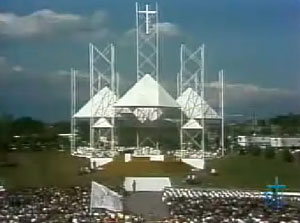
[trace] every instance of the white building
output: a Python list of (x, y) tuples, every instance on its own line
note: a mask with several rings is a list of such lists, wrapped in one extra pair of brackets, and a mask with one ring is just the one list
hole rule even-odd
[(271, 137), (251, 136), (238, 136), (237, 138), (237, 142), (239, 146), (244, 147), (252, 146), (267, 147), (279, 148), (288, 147), (300, 147), (300, 138), (292, 137)]
[(270, 146), (270, 137), (252, 136), (238, 136), (237, 138), (237, 142), (239, 146), (245, 147), (252, 146), (258, 146), (263, 147)]
[(286, 147), (300, 147), (300, 138), (270, 138), (270, 146), (273, 147), (279, 148)]

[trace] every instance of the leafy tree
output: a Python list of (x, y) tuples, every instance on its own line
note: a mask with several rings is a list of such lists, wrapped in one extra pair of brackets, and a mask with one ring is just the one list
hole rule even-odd
[(14, 120), (12, 128), (13, 128), (13, 134), (18, 135), (25, 135), (40, 134), (44, 132), (45, 130), (45, 125), (43, 122), (36, 120), (35, 120), (30, 117), (23, 117), (15, 120)]
[(300, 163), (300, 152), (296, 152), (295, 155), (296, 158), (299, 163)]
[(282, 157), (284, 161), (289, 162), (293, 162), (294, 161), (294, 157), (291, 152), (290, 152), (288, 148), (285, 148), (282, 153)]
[(6, 160), (6, 154), (9, 148), (9, 144), (11, 143), (13, 137), (12, 136), (12, 127), (13, 117), (9, 115), (1, 115), (0, 118), (0, 160)]
[(58, 122), (54, 123), (51, 127), (53, 128), (51, 128), (53, 132), (54, 131), (56, 134), (69, 133), (70, 131), (70, 122), (66, 121), (60, 121), (62, 122)]
[(292, 134), (299, 133), (300, 119), (300, 115), (298, 115), (290, 113), (289, 115), (282, 116), (278, 116), (274, 118), (270, 119), (270, 123), (274, 125), (280, 126), (281, 130), (281, 133)]
[(261, 152), (261, 148), (257, 146), (251, 146), (249, 147), (250, 153), (254, 156), (260, 156)]
[(245, 149), (239, 149), (239, 155), (246, 155)]
[(260, 120), (257, 120), (257, 124), (258, 126), (262, 126), (263, 127), (267, 125), (266, 120), (262, 120), (264, 119)]
[(275, 151), (274, 148), (270, 147), (266, 149), (264, 154), (266, 159), (274, 159), (275, 155)]
[(270, 135), (272, 132), (272, 130), (270, 126), (265, 126), (260, 129), (260, 133), (264, 135)]

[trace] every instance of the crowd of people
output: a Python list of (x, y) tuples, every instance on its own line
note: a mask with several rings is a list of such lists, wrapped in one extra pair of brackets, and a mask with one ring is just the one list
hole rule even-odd
[(211, 223), (228, 222), (244, 223), (261, 222), (293, 222), (295, 223), (300, 222), (300, 204), (298, 199), (286, 199), (281, 207), (270, 206), (266, 204), (265, 199), (260, 193), (254, 192), (230, 191), (201, 190), (177, 188), (169, 188), (164, 191), (162, 198), (164, 202), (168, 205), (170, 213), (170, 218), (175, 222), (187, 222), (191, 223), (204, 222)]
[(105, 223), (124, 222), (132, 222), (139, 223), (143, 221), (141, 217), (128, 214), (124, 215), (123, 213), (115, 213), (105, 210), (95, 210), (91, 212), (89, 203), (90, 201), (90, 188), (86, 187), (58, 188), (31, 188), (20, 190), (0, 192), (0, 223), (34, 223), (32, 222), (40, 223), (96, 223), (101, 222)]
[[(170, 216), (165, 219), (160, 219), (164, 222), (185, 223), (196, 223), (205, 222), (210, 223), (230, 222), (234, 223), (271, 222), (290, 222), (295, 223), (300, 222), (300, 199), (291, 197), (279, 208), (275, 208), (267, 205), (262, 194), (257, 192), (225, 190), (214, 190), (175, 188), (166, 188), (163, 193), (162, 198), (163, 202), (168, 206)], [(125, 223), (140, 223), (145, 221), (144, 218), (130, 214), (118, 213), (114, 213), (107, 210), (95, 210), (91, 212), (90, 207), (90, 187), (57, 188), (30, 188), (19, 190), (0, 191), (0, 222), (3, 223), (62, 223), (110, 223), (118, 222)]]

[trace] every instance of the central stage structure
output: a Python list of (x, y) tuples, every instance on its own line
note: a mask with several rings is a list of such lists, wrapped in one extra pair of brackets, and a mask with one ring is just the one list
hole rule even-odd
[[(93, 157), (113, 156), (121, 150), (128, 150), (127, 146), (122, 145), (122, 128), (135, 129), (135, 143), (128, 146), (135, 151), (133, 155), (160, 155), (161, 140), (171, 129), (175, 129), (172, 138), (178, 138), (180, 158), (188, 158), (189, 151), (194, 151), (202, 161), (204, 167), (206, 126), (210, 119), (222, 124), (221, 139), (222, 154), (224, 154), (224, 138), (223, 87), (220, 83), (220, 112), (216, 112), (205, 100), (205, 48), (204, 44), (194, 50), (190, 50), (183, 44), (180, 48), (180, 71), (177, 77), (177, 99), (173, 98), (159, 83), (159, 37), (158, 6), (153, 7), (146, 5), (142, 9), (136, 2), (136, 83), (123, 95), (119, 96), (119, 76), (116, 72), (115, 61), (115, 48), (112, 44), (101, 50), (91, 43), (89, 44), (90, 100), (77, 111), (76, 107), (77, 89), (76, 78), (77, 72), (72, 68), (71, 73), (71, 88), (72, 92), (71, 115), (71, 153), (75, 155), (87, 155)], [(89, 144), (84, 147), (78, 146), (76, 136), (78, 135), (77, 124), (80, 120), (89, 121)], [(223, 80), (223, 72), (220, 72), (220, 80)], [(125, 134), (129, 134), (128, 130)]]

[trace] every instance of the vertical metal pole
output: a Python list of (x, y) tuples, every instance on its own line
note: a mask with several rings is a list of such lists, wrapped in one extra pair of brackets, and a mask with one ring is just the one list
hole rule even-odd
[(176, 97), (177, 99), (180, 95), (179, 86), (179, 80), (180, 76), (179, 78), (180, 74), (178, 73), (177, 72), (176, 84), (177, 88), (176, 86)]
[(204, 84), (205, 66), (205, 62), (204, 58), (205, 54), (204, 55), (205, 50), (205, 46), (204, 43), (201, 47), (201, 95), (202, 101), (201, 106), (202, 120), (202, 140), (201, 144), (203, 155), (203, 159), (204, 165), (205, 167), (205, 123), (204, 100), (205, 100), (204, 97), (205, 96), (204, 93), (205, 92), (204, 89), (205, 85)]
[(76, 110), (77, 94), (76, 96), (77, 86), (76, 82), (77, 84), (76, 77), (77, 71), (72, 68), (71, 69), (71, 129), (70, 144), (71, 154), (75, 154), (74, 153), (76, 149), (76, 118), (74, 117)]
[[(73, 101), (74, 99), (73, 110), (73, 115), (75, 114), (77, 107), (77, 77), (78, 71), (76, 70), (74, 70), (74, 97)], [(76, 149), (76, 137), (77, 139), (76, 132), (76, 119), (74, 116), (73, 121), (73, 134), (74, 132), (73, 139), (74, 141), (73, 144), (74, 149), (73, 153)]]
[[(198, 87), (199, 83), (199, 77), (198, 73), (199, 72), (195, 73), (194, 83), (195, 85), (195, 89), (194, 89), (198, 95), (199, 93), (199, 85)], [(199, 48), (195, 51), (196, 53), (199, 49)], [(194, 55), (197, 56), (197, 54)], [(202, 47), (201, 45), (200, 48)]]
[(73, 155), (74, 149), (74, 116), (73, 118), (74, 114), (73, 108), (74, 106), (74, 80), (73, 69), (72, 67), (70, 71), (71, 89), (71, 112), (70, 110), (71, 114), (71, 124), (70, 122), (71, 126), (70, 125), (71, 129), (70, 144), (71, 155)]
[(139, 141), (139, 131), (137, 127), (136, 134), (136, 139), (137, 149), (139, 149), (140, 142)]
[(93, 59), (94, 61), (93, 50), (93, 46), (91, 42), (89, 45), (89, 63), (90, 81), (90, 94), (91, 104), (90, 119), (90, 148), (94, 148), (94, 131), (93, 126), (94, 122), (93, 105), (94, 87), (94, 67), (93, 69), (94, 64)]
[(224, 156), (224, 72), (222, 69), (219, 73), (219, 79), (221, 88), (220, 91), (220, 102), (221, 102), (220, 106), (221, 110), (221, 144), (222, 156)]
[[(111, 84), (112, 90), (114, 94), (116, 93), (115, 78), (115, 49), (113, 45), (111, 43), (111, 77), (112, 75)], [(115, 149), (115, 113), (113, 105), (112, 107), (113, 111), (112, 118), (111, 138), (111, 150), (114, 151)]]
[(257, 134), (256, 133), (256, 128), (257, 122), (256, 118), (257, 120), (255, 110), (253, 111), (252, 120), (252, 124), (253, 128), (252, 126), (253, 131), (253, 135)]
[(159, 30), (158, 23), (159, 19), (158, 14), (158, 5), (156, 2), (156, 25), (155, 23), (156, 31), (156, 81), (159, 82)]
[[(179, 94), (182, 95), (183, 91), (183, 77), (184, 63), (183, 58), (184, 46), (185, 45), (181, 44), (180, 51), (180, 77)], [(183, 143), (184, 145), (183, 138), (183, 128), (182, 130), (183, 124), (183, 108), (181, 108), (181, 112), (180, 125), (180, 144), (181, 158), (183, 158)]]
[(117, 87), (116, 92), (117, 99), (119, 99), (120, 85), (119, 86), (120, 80), (120, 75), (118, 71), (116, 74), (116, 83), (117, 81), (116, 86), (117, 86), (116, 89)]
[(138, 11), (139, 9), (138, 2), (136, 2), (136, 57), (137, 55), (136, 62), (137, 63), (136, 65), (137, 67), (136, 66), (137, 72), (137, 82), (139, 79), (139, 15)]

